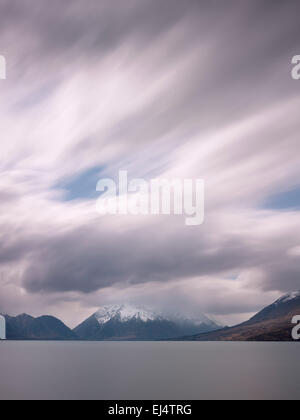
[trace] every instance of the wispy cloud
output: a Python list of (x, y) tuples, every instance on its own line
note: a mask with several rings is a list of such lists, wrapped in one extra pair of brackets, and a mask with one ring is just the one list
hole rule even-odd
[[(299, 288), (300, 259), (293, 250), (300, 246), (298, 207), (266, 204), (273, 196), (285, 205), (290, 191), (294, 191), (296, 201), (299, 188), (299, 84), (290, 77), (290, 58), (298, 53), (300, 32), (298, 21), (299, 7), (296, 2), (229, 1), (223, 4), (219, 2), (166, 0), (99, 1), (45, 2), (2, 0), (0, 18), (0, 52), (8, 59), (7, 80), (0, 82), (1, 145), (0, 210), (0, 307), (6, 312), (56, 313), (71, 321), (104, 302), (116, 300), (139, 300), (153, 305), (199, 309), (229, 319), (242, 318), (282, 292)], [(128, 170), (132, 177), (177, 176), (205, 178), (207, 187), (206, 220), (202, 227), (188, 228), (174, 217), (99, 217), (95, 211), (91, 183), (100, 170), (113, 176), (120, 168)]]

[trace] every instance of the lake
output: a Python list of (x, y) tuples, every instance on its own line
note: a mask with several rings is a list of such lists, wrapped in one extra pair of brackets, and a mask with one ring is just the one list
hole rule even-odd
[(247, 343), (217, 342), (211, 343), (199, 342), (7, 342), (0, 342), (0, 399), (112, 399), (123, 400), (152, 399), (156, 400), (233, 399), (300, 399), (300, 360), (299, 343)]

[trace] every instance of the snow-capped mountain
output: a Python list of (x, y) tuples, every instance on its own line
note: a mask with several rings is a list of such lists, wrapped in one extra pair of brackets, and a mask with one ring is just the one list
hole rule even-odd
[(155, 319), (159, 319), (159, 316), (153, 312), (142, 308), (138, 308), (130, 305), (109, 305), (101, 308), (94, 314), (98, 322), (102, 325), (114, 318), (118, 319), (122, 322), (126, 322), (132, 319), (139, 319), (144, 322), (150, 321), (154, 321)]
[(206, 317), (201, 315), (198, 321), (191, 320), (179, 315), (169, 316), (159, 314), (145, 308), (137, 307), (130, 305), (110, 305), (102, 307), (88, 319), (73, 330), (81, 339), (96, 340), (155, 340), (172, 338), (187, 334), (191, 334), (210, 331), (220, 328), (220, 326)]
[(256, 322), (262, 320), (266, 321), (267, 320), (273, 321), (275, 319), (283, 318), (288, 316), (288, 322), (291, 322), (290, 316), (293, 312), (296, 315), (300, 314), (299, 312), (300, 306), (300, 290), (295, 292), (291, 292), (282, 296), (272, 304), (264, 309), (252, 318), (249, 322)]
[(249, 320), (239, 325), (233, 327), (221, 329), (217, 331), (201, 334), (191, 337), (183, 337), (183, 340), (208, 341), (293, 341), (292, 334), (292, 328), (295, 326), (291, 323), (294, 316), (300, 315), (300, 291), (289, 293), (283, 296), (270, 305), (264, 308)]
[(293, 300), (299, 297), (300, 297), (300, 291), (296, 291), (298, 292), (292, 292), (285, 295), (278, 299), (274, 304), (275, 305), (279, 305), (279, 304), (288, 302)]

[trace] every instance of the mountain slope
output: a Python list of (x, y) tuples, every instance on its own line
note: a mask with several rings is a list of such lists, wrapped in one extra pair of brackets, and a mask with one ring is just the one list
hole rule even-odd
[(199, 323), (184, 319), (168, 319), (152, 312), (146, 309), (137, 308), (127, 305), (109, 305), (101, 308), (94, 314), (73, 330), (81, 339), (98, 341), (109, 340), (122, 341), (126, 340), (130, 341), (167, 339), (181, 335), (192, 334), (209, 331), (219, 328), (220, 327), (205, 317), (205, 322)]
[(6, 335), (8, 340), (76, 340), (77, 338), (76, 334), (58, 319), (51, 316), (44, 316), (37, 318), (32, 317), (26, 314), (23, 314), (16, 317), (12, 317), (5, 315), (4, 316), (6, 320)]
[(224, 328), (218, 331), (204, 334), (199, 334), (192, 336), (188, 336), (178, 339), (185, 341), (293, 341), (291, 333), (294, 326), (291, 321), (295, 315), (300, 315), (300, 292), (295, 292), (283, 296), (271, 305), (262, 310), (248, 321), (236, 326), (229, 328)]

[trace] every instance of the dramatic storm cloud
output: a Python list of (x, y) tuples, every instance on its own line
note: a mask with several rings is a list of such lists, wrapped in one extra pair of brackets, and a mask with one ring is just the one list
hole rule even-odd
[[(127, 301), (151, 306), (166, 311), (205, 312), (225, 322), (242, 320), (284, 292), (299, 289), (300, 267), (299, 195), (300, 142), (299, 137), (300, 82), (291, 78), (291, 58), (299, 53), (300, 26), (298, 20), (300, 9), (298, 2), (250, 1), (142, 0), (32, 1), (0, 0), (0, 52), (7, 60), (7, 79), (0, 81), (1, 149), (0, 176), (0, 312), (59, 315), (72, 326), (103, 303)], [(128, 170), (130, 178), (204, 178), (206, 183), (205, 224), (187, 228), (181, 216), (100, 216), (96, 211), (96, 185), (99, 178), (116, 177), (119, 170)]]

